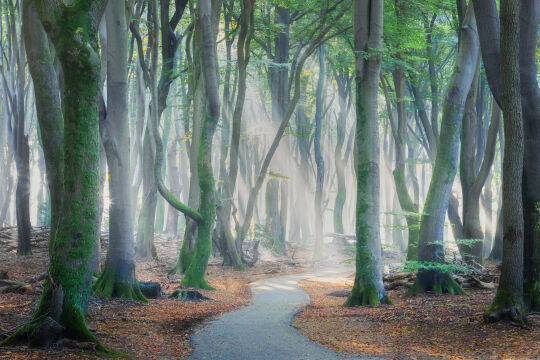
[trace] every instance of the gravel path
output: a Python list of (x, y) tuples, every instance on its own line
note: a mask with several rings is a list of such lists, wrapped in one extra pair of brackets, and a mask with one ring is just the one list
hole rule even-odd
[(253, 298), (249, 305), (238, 310), (226, 314), (220, 318), (196, 329), (191, 339), (194, 350), (189, 359), (202, 360), (218, 359), (223, 360), (241, 360), (245, 359), (262, 360), (283, 360), (350, 359), (358, 357), (347, 356), (330, 350), (309, 340), (290, 325), (292, 318), (303, 306), (309, 303), (309, 296), (296, 284), (302, 280), (316, 275), (314, 274), (303, 274), (278, 277), (259, 281), (252, 284)]

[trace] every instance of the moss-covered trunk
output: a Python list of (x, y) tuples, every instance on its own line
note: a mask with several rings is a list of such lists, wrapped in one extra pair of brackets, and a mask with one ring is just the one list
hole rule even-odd
[[(381, 65), (381, 57), (377, 50), (382, 48), (383, 4), (382, 0), (355, 0), (354, 6), (355, 47), (356, 53), (356, 103), (355, 168), (357, 181), (356, 224), (356, 271), (354, 285), (351, 292), (344, 305), (348, 306), (365, 305), (377, 305), (390, 302), (385, 291), (382, 278), (382, 262), (380, 236), (379, 207), (379, 130), (377, 104), (379, 76)], [(365, 51), (369, 56), (360, 55)]]
[(198, 166), (199, 177), (200, 199), (199, 212), (203, 218), (198, 223), (197, 238), (196, 240), (195, 251), (181, 283), (182, 285), (196, 288), (213, 289), (205, 280), (206, 269), (212, 249), (212, 236), (215, 223), (216, 211), (216, 207), (214, 182), (211, 159), (211, 138), (208, 134), (208, 123), (212, 121), (209, 117), (205, 117), (201, 134), (201, 139), (199, 147)]
[[(189, 156), (190, 176), (188, 200), (188, 206), (194, 208), (198, 208), (200, 203), (200, 195), (198, 169), (197, 159), (201, 133), (202, 119), (202, 109), (203, 105), (202, 100), (204, 89), (202, 74), (198, 66), (192, 76), (192, 82), (191, 87), (195, 89), (194, 92), (193, 104), (192, 139), (189, 149)], [(172, 273), (184, 273), (190, 265), (195, 252), (195, 246), (197, 237), (198, 227), (197, 222), (186, 215), (186, 223), (182, 245), (176, 264), (169, 272)], [(196, 36), (200, 36), (198, 33), (198, 25), (195, 25)]]
[(183, 279), (181, 284), (190, 287), (211, 289), (205, 278), (205, 274), (212, 248), (212, 237), (215, 223), (216, 211), (215, 185), (212, 167), (212, 142), (216, 127), (219, 120), (220, 109), (217, 72), (215, 26), (213, 21), (211, 0), (200, 0), (198, 4), (198, 8), (200, 28), (200, 40), (201, 56), (205, 93), (205, 103), (199, 143), (198, 148), (197, 164), (200, 194), (200, 203), (198, 213), (197, 226), (198, 224), (195, 252)]
[(61, 209), (57, 231), (51, 243), (49, 271), (38, 307), (33, 317), (35, 321), (22, 327), (1, 344), (9, 344), (21, 339), (40, 324), (45, 317), (51, 317), (64, 327), (64, 336), (81, 340), (96, 342), (98, 350), (105, 350), (86, 326), (84, 316), (89, 299), (92, 274), (90, 265), (91, 249), (99, 239), (98, 219), (99, 201), (99, 127), (98, 119), (99, 106), (99, 79), (100, 65), (97, 41), (97, 25), (103, 12), (104, 2), (98, 1), (77, 2), (71, 6), (44, 1), (37, 3), (39, 15), (53, 41), (64, 74), (64, 140), (63, 144), (64, 174)]
[[(444, 263), (443, 233), (445, 219), (453, 183), (457, 170), (459, 143), (464, 107), (478, 61), (479, 46), (473, 9), (469, 6), (461, 31), (458, 55), (455, 68), (451, 78), (443, 108), (443, 114), (437, 152), (431, 181), (425, 203), (421, 221), (419, 244), (419, 261), (426, 265)], [(439, 268), (427, 270), (421, 268), (418, 272), (417, 283), (409, 290), (409, 294), (432, 291), (455, 294), (464, 292), (461, 288), (452, 278), (449, 273)]]

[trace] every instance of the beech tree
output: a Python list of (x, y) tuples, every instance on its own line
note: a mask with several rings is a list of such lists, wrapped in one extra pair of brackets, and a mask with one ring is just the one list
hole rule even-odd
[(109, 1), (105, 15), (107, 36), (107, 44), (105, 49), (107, 58), (107, 100), (106, 115), (100, 126), (101, 135), (106, 152), (109, 177), (110, 208), (109, 213), (109, 246), (105, 266), (101, 275), (98, 280), (92, 287), (95, 292), (105, 297), (119, 297), (145, 301), (135, 277), (135, 257), (134, 251), (130, 167), (130, 137), (127, 107), (127, 79), (128, 71), (127, 54), (128, 36), (126, 5), (125, 0)]
[[(96, 343), (96, 348), (101, 351), (107, 351), (88, 329), (84, 317), (90, 293), (92, 274), (89, 264), (92, 248), (99, 239), (98, 223), (99, 165), (99, 83), (100, 63), (97, 34), (100, 20), (107, 2), (98, 0), (79, 1), (69, 4), (59, 1), (44, 1), (26, 2), (26, 6), (35, 5), (42, 24), (53, 44), (62, 69), (64, 89), (63, 98), (63, 117), (62, 162), (64, 171), (60, 197), (61, 201), (57, 229), (50, 243), (50, 264), (41, 299), (33, 316), (33, 321), (21, 327), (0, 344), (5, 345), (16, 343), (46, 322), (56, 322), (62, 326), (63, 336)], [(51, 332), (48, 339), (50, 344), (58, 340), (51, 337), (57, 335)], [(47, 168), (48, 173), (57, 169)]]
[(500, 66), (501, 80), (501, 98), (504, 117), (504, 133), (507, 142), (505, 148), (503, 170), (503, 247), (501, 277), (495, 298), (485, 315), (487, 321), (495, 321), (505, 317), (520, 323), (524, 323), (526, 313), (523, 297), (523, 223), (522, 182), (524, 140), (520, 88), (520, 65), (519, 61), (520, 35), (519, 23), (520, 5), (518, 1), (512, 0), (502, 0), (500, 16), (501, 25), (500, 46), (501, 61)]
[(457, 62), (447, 91), (447, 95), (443, 108), (442, 121), (433, 173), (421, 219), (418, 260), (424, 263), (418, 273), (417, 280), (408, 293), (412, 295), (428, 291), (456, 294), (464, 292), (447, 271), (437, 268), (436, 264), (444, 264), (443, 233), (445, 217), (450, 197), (451, 189), (457, 170), (459, 143), (459, 136), (462, 124), (463, 112), (466, 100), (478, 62), (479, 44), (472, 3), (467, 9), (464, 21), (461, 27)]
[(380, 50), (382, 46), (383, 26), (383, 0), (355, 0), (353, 14), (356, 67), (355, 81), (356, 89), (355, 169), (357, 178), (356, 229), (356, 274), (353, 288), (344, 306), (369, 305), (377, 305), (391, 302), (386, 294), (382, 279), (382, 265), (379, 226), (379, 144), (377, 102), (381, 60)]
[[(524, 266), (523, 272), (525, 301), (530, 309), (537, 309), (540, 305), (540, 280), (539, 254), (540, 250), (537, 226), (538, 211), (537, 204), (540, 197), (540, 173), (536, 159), (539, 148), (540, 131), (536, 124), (540, 114), (540, 89), (538, 85), (536, 73), (535, 49), (538, 36), (539, 11), (540, 5), (537, 1), (528, 0), (520, 2), (519, 20), (519, 59), (520, 89), (523, 123), (524, 144), (523, 153), (523, 190), (524, 254), (523, 258)], [(491, 0), (474, 0), (473, 4), (478, 11), (479, 34), (481, 43), (482, 57), (485, 64), (487, 80), (495, 100), (502, 106), (502, 88), (501, 21), (498, 15), (496, 2)], [(504, 214), (501, 221), (504, 223)], [(507, 12), (513, 14), (514, 10)], [(506, 141), (505, 148), (509, 145)]]

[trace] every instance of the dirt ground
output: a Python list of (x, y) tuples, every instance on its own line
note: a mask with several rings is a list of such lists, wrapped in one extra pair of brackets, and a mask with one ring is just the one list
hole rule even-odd
[[(131, 357), (139, 359), (182, 359), (188, 356), (191, 351), (189, 337), (192, 327), (206, 320), (235, 309), (248, 303), (251, 297), (249, 283), (261, 278), (272, 276), (278, 273), (291, 273), (301, 271), (298, 264), (285, 259), (275, 262), (263, 261), (249, 270), (240, 272), (220, 266), (218, 259), (212, 259), (208, 269), (207, 278), (210, 284), (215, 287), (216, 291), (200, 291), (213, 301), (192, 302), (170, 299), (164, 297), (145, 304), (117, 299), (110, 302), (92, 297), (86, 321), (97, 337), (107, 348), (127, 354)], [(33, 234), (33, 253), (30, 257), (20, 258), (16, 256), (16, 229), (2, 229), (0, 233), (0, 273), (7, 272), (9, 279), (23, 281), (46, 271), (48, 263), (46, 229), (36, 229)], [(180, 245), (180, 239), (156, 236), (155, 240), (158, 253), (158, 260), (138, 262), (136, 266), (137, 275), (139, 280), (160, 282), (164, 293), (169, 295), (178, 285), (181, 275), (166, 276), (167, 271), (175, 262)], [(29, 293), (19, 294), (0, 294), (0, 334), (7, 333), (29, 319), (39, 299), (41, 282), (36, 282)], [(72, 343), (70, 347), (51, 349), (29, 349), (25, 346), (0, 348), (0, 359), (82, 359), (103, 358), (96, 355), (89, 344), (79, 343)], [(102, 260), (106, 258), (107, 240), (106, 235), (102, 240)]]
[(428, 358), (463, 359), (540, 359), (540, 315), (529, 315), (530, 326), (527, 330), (505, 323), (485, 324), (482, 319), (482, 315), (495, 295), (495, 290), (467, 289), (467, 295), (460, 296), (440, 295), (429, 295), (413, 298), (404, 297), (405, 289), (393, 290), (388, 293), (394, 304), (376, 307), (343, 308), (344, 297), (328, 296), (334, 291), (349, 292), (353, 283), (353, 274), (339, 278), (317, 278), (301, 282), (300, 286), (309, 293), (312, 303), (294, 319), (293, 325), (312, 340), (339, 352), (381, 356), (391, 359), (423, 359)]

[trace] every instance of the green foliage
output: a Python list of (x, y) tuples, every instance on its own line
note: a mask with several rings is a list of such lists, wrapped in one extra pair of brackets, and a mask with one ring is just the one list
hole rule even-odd
[(451, 273), (455, 272), (468, 273), (472, 271), (467, 268), (457, 264), (436, 262), (428, 261), (423, 262), (421, 261), (405, 261), (403, 267), (403, 271), (411, 272), (426, 271), (435, 270), (444, 273)]
[(483, 239), (457, 239), (455, 240), (457, 244), (462, 246), (471, 248), (476, 244), (480, 242), (483, 242)]

